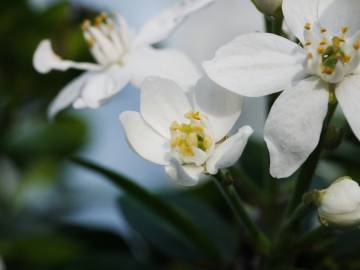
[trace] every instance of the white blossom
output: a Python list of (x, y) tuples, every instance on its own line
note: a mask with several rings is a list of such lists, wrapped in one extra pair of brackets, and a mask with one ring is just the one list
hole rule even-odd
[(152, 77), (145, 80), (141, 89), (140, 112), (125, 111), (119, 116), (128, 142), (135, 152), (145, 159), (165, 167), (166, 173), (179, 184), (190, 186), (196, 184), (206, 174), (216, 174), (219, 169), (231, 166), (239, 159), (253, 130), (248, 126), (243, 127), (236, 133), (228, 138), (227, 135), (234, 125), (241, 113), (242, 98), (211, 83), (208, 79), (204, 78), (199, 81), (194, 90), (189, 93), (190, 99), (181, 87), (173, 81), (161, 78)]
[[(358, 115), (360, 111), (360, 76), (359, 72), (360, 42), (360, 5), (358, 0), (284, 0), (282, 7), (286, 23), (291, 31), (301, 41), (301, 46), (296, 43), (276, 35), (263, 33), (255, 33), (239, 36), (217, 51), (214, 59), (204, 63), (204, 67), (209, 77), (223, 87), (241, 95), (255, 97), (272, 94), (280, 91), (284, 91), (273, 105), (265, 126), (264, 136), (269, 150), (271, 159), (270, 172), (272, 176), (279, 178), (287, 177), (294, 173), (309, 156), (318, 144), (324, 119), (327, 113), (329, 97), (335, 95), (355, 135), (360, 139), (360, 119)], [(330, 85), (335, 88), (334, 94), (329, 92)]]
[(349, 227), (360, 226), (360, 188), (359, 184), (348, 177), (344, 177), (337, 180), (326, 189), (319, 191), (318, 196), (318, 213), (320, 220), (322, 224), (328, 226)]
[(49, 117), (52, 117), (61, 110), (72, 104), (76, 108), (97, 108), (104, 103), (130, 83), (139, 88), (143, 80), (148, 76), (159, 76), (169, 78), (181, 83), (185, 89), (193, 87), (200, 76), (198, 70), (189, 58), (183, 53), (177, 50), (169, 49), (153, 49), (151, 45), (162, 41), (168, 37), (189, 15), (210, 4), (216, 0), (185, 0), (175, 6), (164, 11), (159, 15), (143, 25), (137, 35), (133, 36), (128, 27), (124, 18), (118, 14), (108, 15), (103, 13), (96, 17), (93, 23), (87, 20), (83, 23), (83, 35), (88, 44), (91, 54), (97, 63), (78, 63), (63, 59), (55, 53), (49, 40), (42, 40), (34, 54), (33, 63), (36, 70), (41, 73), (45, 73), (55, 70), (65, 71), (71, 68), (85, 70), (86, 72), (65, 86), (49, 107)]

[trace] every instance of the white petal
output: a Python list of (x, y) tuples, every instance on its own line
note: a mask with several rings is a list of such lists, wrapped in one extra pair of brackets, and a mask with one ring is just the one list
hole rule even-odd
[(134, 44), (135, 47), (154, 44), (162, 41), (166, 39), (185, 19), (187, 17), (193, 13), (207, 6), (216, 0), (187, 0), (171, 8), (167, 9), (160, 14), (143, 25), (137, 36), (135, 37)]
[(360, 188), (358, 183), (347, 177), (337, 181), (333, 183), (330, 187), (326, 189), (321, 202), (321, 210), (330, 214), (342, 214), (354, 211), (359, 207), (360, 203)]
[(184, 122), (188, 121), (184, 118), (185, 114), (192, 110), (190, 103), (184, 91), (173, 81), (166, 79), (154, 77), (150, 77), (145, 80), (141, 89), (140, 104), (140, 110), (143, 117), (147, 123), (163, 136), (170, 139), (170, 127), (173, 121)]
[(337, 35), (341, 34), (341, 28), (345, 26), (349, 27), (349, 31), (348, 35), (352, 35), (360, 30), (360, 4), (358, 0), (320, 0), (320, 4), (323, 4), (319, 15), (320, 17), (321, 26), (327, 28), (332, 35)]
[(264, 135), (270, 154), (270, 172), (273, 177), (280, 178), (284, 178), (293, 174), (308, 157), (318, 144), (322, 128), (323, 122), (327, 112), (329, 95), (324, 84), (315, 77), (311, 77), (300, 82), (293, 86), (293, 88), (286, 90), (275, 102), (272, 108), (265, 125)]
[(356, 137), (360, 140), (360, 120), (359, 116), (360, 110), (360, 75), (355, 75), (347, 77), (342, 83), (340, 83), (336, 90), (336, 95), (340, 105)]
[(148, 47), (143, 47), (145, 48), (138, 49), (130, 53), (125, 60), (132, 72), (132, 82), (136, 87), (140, 87), (145, 78), (152, 76), (157, 76), (173, 80), (186, 89), (193, 87), (201, 76), (195, 65), (188, 56), (181, 52), (176, 50), (165, 49), (159, 50)]
[(200, 166), (200, 167), (192, 165), (181, 165), (176, 159), (172, 158), (170, 161), (170, 165), (166, 166), (165, 170), (168, 176), (178, 184), (185, 186), (193, 186), (197, 184), (201, 179), (202, 177), (202, 173), (204, 172), (204, 168)]
[(214, 134), (214, 138), (216, 142), (222, 139), (229, 132), (236, 122), (239, 117), (241, 113), (242, 105), (243, 98), (239, 95), (233, 93), (224, 89), (216, 84), (210, 81), (207, 77), (203, 77), (196, 86), (195, 91), (195, 96), (194, 100), (196, 108), (208, 116), (211, 127)]
[(210, 78), (223, 87), (236, 93), (246, 96), (254, 97), (266, 95), (280, 91), (284, 89), (293, 81), (304, 76), (303, 66), (305, 62), (304, 50), (296, 44), (286, 39), (272, 34), (260, 33), (254, 33), (240, 36), (218, 50), (215, 55), (215, 59), (203, 63), (203, 67)]
[(211, 157), (207, 160), (206, 167), (208, 172), (213, 175), (217, 173), (219, 169), (230, 167), (236, 163), (242, 154), (245, 147), (247, 143), (249, 138), (253, 132), (252, 128), (248, 126), (243, 126), (245, 127), (240, 128), (238, 132), (217, 146), (214, 152)]
[(127, 68), (123, 68), (117, 65), (112, 65), (107, 69), (101, 72), (96, 73), (93, 77), (89, 79), (83, 87), (81, 94), (81, 98), (86, 105), (91, 108), (98, 108), (106, 102), (112, 97), (126, 86), (130, 82), (131, 75)]
[[(304, 27), (307, 22), (313, 25), (318, 22), (319, 18), (318, 14), (319, 0), (283, 0), (283, 8), (284, 18), (288, 27), (289, 27), (291, 32), (304, 44)], [(327, 1), (329, 0), (324, 0)]]
[(55, 54), (52, 48), (50, 40), (41, 41), (34, 54), (33, 61), (33, 65), (36, 70), (40, 73), (47, 73), (54, 69), (54, 70), (58, 70), (63, 71), (67, 70), (70, 68), (74, 68), (84, 70), (92, 70), (96, 71), (102, 68), (98, 65), (90, 63), (77, 63), (72, 61), (66, 60), (61, 59), (58, 55)]
[(168, 164), (167, 159), (167, 155), (169, 152), (169, 143), (166, 139), (161, 136), (150, 127), (146, 123), (139, 113), (135, 112), (128, 111), (122, 113), (119, 118), (124, 129), (127, 141), (134, 151), (142, 157), (142, 158), (160, 165), (164, 165)]
[(87, 81), (96, 73), (92, 72), (86, 72), (66, 85), (59, 93), (54, 100), (53, 100), (48, 109), (48, 117), (51, 119), (60, 111), (71, 105), (72, 103), (76, 101), (79, 96), (80, 96), (82, 88)]

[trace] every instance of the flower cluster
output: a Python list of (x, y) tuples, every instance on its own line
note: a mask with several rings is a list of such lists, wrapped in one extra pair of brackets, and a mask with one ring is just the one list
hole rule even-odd
[[(199, 71), (188, 57), (178, 50), (156, 49), (150, 46), (167, 38), (186, 17), (209, 4), (215, 0), (188, 0), (164, 12), (149, 22), (134, 36), (129, 29), (123, 17), (117, 14), (112, 15), (100, 14), (93, 22), (85, 21), (83, 25), (83, 34), (96, 63), (77, 63), (62, 59), (54, 53), (48, 40), (42, 41), (34, 54), (34, 67), (43, 74), (53, 69), (65, 71), (71, 67), (87, 71), (65, 87), (51, 105), (49, 111), (50, 117), (71, 104), (76, 108), (97, 108), (130, 83), (140, 89), (140, 112), (124, 112), (119, 116), (129, 145), (143, 158), (165, 167), (166, 172), (175, 182), (188, 186), (196, 184), (207, 175), (216, 175), (220, 170), (234, 165), (241, 155), (253, 130), (248, 126), (240, 128), (233, 135), (229, 135), (241, 113), (243, 97), (259, 97), (282, 92), (272, 106), (265, 124), (264, 139), (270, 154), (270, 174), (275, 178), (287, 178), (296, 172), (319, 145), (327, 130), (327, 125), (337, 105), (340, 105), (356, 137), (360, 140), (360, 120), (358, 116), (360, 104), (360, 6), (357, 0), (313, 0), (253, 1), (260, 10), (269, 15), (283, 14), (287, 27), (300, 43), (272, 33), (252, 33), (239, 36), (219, 49), (212, 60), (203, 63), (204, 75)], [(324, 224), (347, 225), (359, 224), (359, 186), (350, 179), (342, 179), (319, 193), (318, 208), (320, 219)]]

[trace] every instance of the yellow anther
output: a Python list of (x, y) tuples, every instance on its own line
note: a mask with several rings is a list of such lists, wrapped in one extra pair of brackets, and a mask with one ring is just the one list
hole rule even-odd
[(325, 48), (323, 47), (318, 47), (317, 50), (318, 54), (320, 55), (324, 54), (325, 50)]
[(342, 42), (344, 42), (346, 41), (342, 38), (335, 36), (334, 38), (333, 36), (332, 43), (334, 47), (340, 47)]
[(346, 26), (345, 26), (341, 28), (341, 32), (344, 34), (346, 34), (349, 30), (350, 29)]
[(198, 138), (196, 133), (190, 133), (186, 138), (186, 142), (189, 146), (196, 147), (198, 146)]
[(186, 118), (191, 120), (194, 119), (192, 120), (196, 120), (200, 121), (201, 120), (200, 116), (200, 112), (196, 111), (191, 111), (185, 114), (185, 116)]
[(213, 141), (212, 140), (210, 137), (206, 136), (204, 139), (203, 144), (206, 149), (210, 148), (211, 145)]
[(86, 20), (82, 23), (81, 27), (83, 31), (88, 31), (91, 26), (91, 24), (90, 20)]
[(360, 48), (360, 41), (356, 41), (353, 45), (353, 47), (355, 50), (359, 50)]
[(331, 75), (334, 71), (334, 69), (330, 67), (323, 67), (322, 69), (322, 73), (329, 75)]
[(312, 44), (313, 43), (309, 41), (305, 43), (305, 46), (311, 46)]
[(204, 131), (204, 127), (203, 127), (199, 125), (191, 125), (191, 128), (194, 132), (199, 133), (203, 133)]
[(326, 46), (327, 45), (327, 41), (328, 40), (324, 39), (320, 41), (319, 44), (321, 46)]
[(308, 53), (307, 56), (308, 61), (309, 60), (313, 59), (313, 54), (312, 53)]
[(170, 127), (170, 131), (173, 132), (177, 131), (180, 127), (179, 123), (175, 121), (173, 122), (172, 123)]
[(176, 147), (180, 146), (183, 140), (181, 136), (179, 136), (175, 137), (175, 138), (171, 140), (171, 146), (172, 148), (176, 148)]
[(306, 23), (304, 27), (306, 30), (311, 30), (311, 24), (310, 23)]
[(180, 146), (180, 154), (185, 157), (189, 157), (194, 156), (194, 152), (193, 152), (192, 148), (184, 144)]
[(343, 56), (343, 62), (345, 63), (349, 63), (351, 61), (352, 57), (350, 55), (346, 54)]
[(96, 42), (95, 38), (91, 37), (87, 37), (86, 40), (88, 47), (90, 48), (94, 46)]
[(327, 29), (325, 28), (320, 28), (320, 33), (324, 34), (325, 33), (327, 32)]

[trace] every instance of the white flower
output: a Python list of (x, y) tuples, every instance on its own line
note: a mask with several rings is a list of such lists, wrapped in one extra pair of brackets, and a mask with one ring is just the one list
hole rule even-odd
[(131, 147), (143, 158), (160, 165), (164, 165), (167, 174), (178, 183), (189, 186), (197, 183), (204, 174), (216, 174), (219, 169), (231, 166), (238, 160), (241, 155), (249, 137), (253, 131), (249, 126), (243, 127), (234, 135), (229, 138), (225, 137), (234, 125), (241, 113), (242, 98), (213, 84), (206, 77), (200, 80), (193, 91), (189, 93), (191, 101), (181, 87), (173, 81), (161, 78), (152, 77), (146, 79), (141, 89), (140, 112), (125, 112), (120, 115), (120, 120), (124, 128), (127, 140)]
[(275, 15), (278, 10), (280, 9), (282, 4), (282, 0), (252, 0), (257, 8), (263, 13), (267, 15)]
[(204, 63), (204, 67), (209, 77), (225, 88), (242, 95), (255, 97), (262, 96), (285, 90), (276, 101), (270, 113), (265, 126), (265, 138), (270, 154), (271, 162), (270, 171), (272, 176), (279, 178), (287, 177), (294, 173), (308, 157), (318, 144), (324, 119), (328, 111), (329, 85), (335, 86), (335, 95), (356, 136), (360, 139), (360, 90), (359, 58), (360, 54), (360, 5), (358, 0), (284, 0), (282, 8), (286, 22), (290, 29), (302, 43), (302, 47), (297, 44), (286, 39), (272, 34), (256, 33), (240, 36), (217, 51), (215, 59)]
[(34, 54), (33, 63), (36, 70), (41, 73), (46, 73), (52, 70), (59, 70), (63, 71), (73, 68), (85, 70), (85, 73), (68, 84), (53, 101), (49, 109), (49, 116), (52, 117), (61, 110), (72, 104), (76, 108), (97, 108), (122, 89), (130, 82), (138, 88), (147, 76), (159, 76), (168, 78), (182, 83), (185, 89), (194, 86), (200, 76), (198, 71), (189, 58), (183, 53), (177, 50), (155, 50), (150, 46), (165, 39), (191, 14), (215, 1), (216, 0), (186, 0), (167, 10), (143, 25), (138, 34), (133, 38), (123, 17), (115, 14), (111, 17), (103, 13), (96, 17), (93, 24), (89, 21), (85, 21), (83, 25), (83, 33), (96, 64), (88, 63), (76, 63), (72, 61), (62, 59), (54, 53), (49, 39), (42, 41)]
[(360, 188), (359, 184), (348, 177), (343, 177), (334, 182), (330, 187), (324, 190), (319, 191), (318, 210), (318, 214), (321, 222), (325, 225), (346, 227), (349, 226), (360, 226)]

